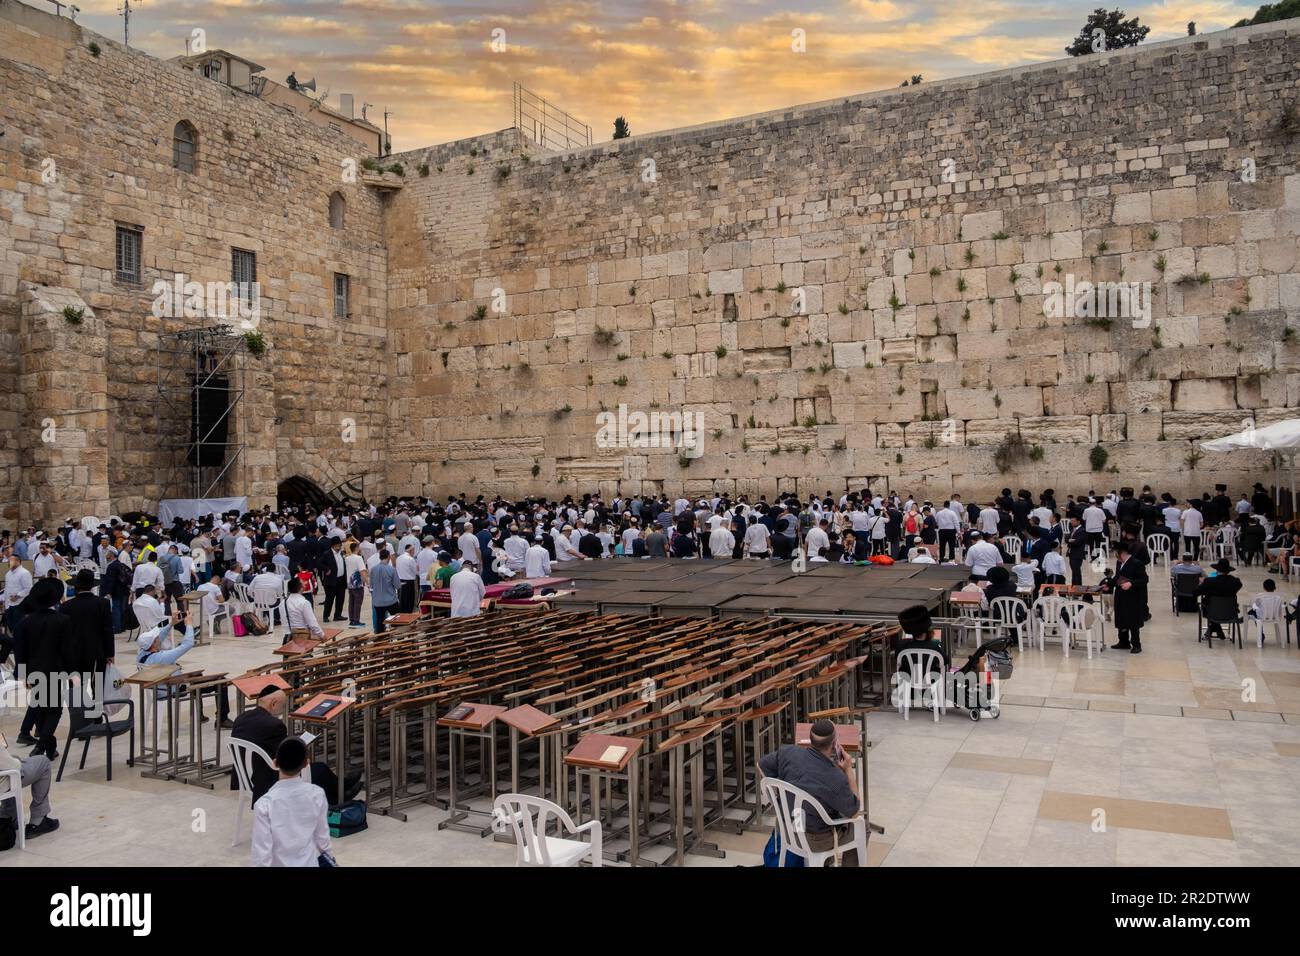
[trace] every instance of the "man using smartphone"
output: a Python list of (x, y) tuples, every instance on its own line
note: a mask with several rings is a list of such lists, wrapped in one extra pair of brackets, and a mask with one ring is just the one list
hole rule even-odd
[[(759, 767), (764, 776), (782, 780), (802, 789), (814, 797), (832, 819), (847, 819), (856, 814), (860, 806), (860, 796), (851, 760), (837, 741), (835, 724), (823, 718), (811, 724), (809, 746), (786, 745), (760, 759)], [(813, 807), (800, 808), (808, 842), (813, 852), (831, 851), (837, 837)], [(861, 866), (855, 849), (842, 854), (840, 866)], [(841, 846), (851, 840), (851, 827), (843, 826), (839, 835)]]

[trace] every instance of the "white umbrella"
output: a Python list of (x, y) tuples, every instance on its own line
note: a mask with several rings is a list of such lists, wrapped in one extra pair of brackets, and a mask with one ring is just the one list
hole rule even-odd
[[(1259, 428), (1252, 427), (1225, 437), (1201, 443), (1201, 447), (1209, 451), (1226, 452), (1249, 449), (1273, 451), (1275, 473), (1277, 471), (1279, 454), (1285, 454), (1290, 460), (1290, 487), (1293, 513), (1295, 506), (1295, 474), (1296, 456), (1300, 451), (1300, 419), (1288, 419)], [(1280, 505), (1280, 481), (1275, 481), (1276, 496)]]

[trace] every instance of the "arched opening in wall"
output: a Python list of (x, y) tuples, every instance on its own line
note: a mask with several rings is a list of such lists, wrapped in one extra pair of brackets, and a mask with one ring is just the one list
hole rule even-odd
[(329, 223), (331, 228), (336, 229), (343, 229), (345, 226), (345, 221), (346, 201), (340, 192), (335, 192), (330, 195), (329, 204)]
[(194, 173), (196, 166), (197, 144), (198, 136), (195, 127), (186, 120), (181, 120), (175, 125), (173, 135), (173, 165), (177, 170), (188, 173)]
[(277, 489), (277, 498), (279, 507), (308, 505), (315, 508), (323, 508), (331, 504), (330, 496), (312, 480), (300, 475), (296, 475), (279, 482)]

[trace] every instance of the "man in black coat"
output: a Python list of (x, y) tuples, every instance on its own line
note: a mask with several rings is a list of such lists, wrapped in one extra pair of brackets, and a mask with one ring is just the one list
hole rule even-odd
[(1071, 586), (1079, 586), (1083, 585), (1082, 570), (1082, 565), (1088, 550), (1088, 536), (1082, 520), (1077, 520), (1067, 540), (1067, 554), (1071, 570)]
[[(346, 586), (346, 578), (344, 557), (342, 551), (342, 540), (334, 535), (328, 538), (330, 546), (321, 553), (315, 564), (315, 569), (320, 579), (325, 597), (322, 621), (343, 621), (343, 603)], [(332, 618), (330, 612), (333, 605), (335, 614)]]
[[(1206, 576), (1201, 582), (1196, 592), (1197, 596), (1204, 598), (1216, 597), (1231, 598), (1233, 602), (1233, 611), (1234, 617), (1238, 610), (1236, 596), (1242, 587), (1242, 582), (1232, 574), (1233, 568), (1226, 558), (1220, 560), (1211, 566), (1215, 574)], [(1214, 637), (1225, 639), (1222, 624), (1215, 622), (1209, 622), (1206, 631), (1206, 636), (1211, 642)]]
[(25, 670), (26, 682), (33, 695), (28, 711), (34, 720), (33, 735), (37, 742), (31, 756), (46, 755), (51, 761), (58, 755), (55, 735), (62, 713), (64, 675), (75, 668), (76, 653), (71, 619), (57, 611), (64, 592), (62, 581), (45, 577), (37, 582), (28, 596), (29, 609), (19, 626), (15, 638), (15, 660)]
[(1114, 602), (1114, 622), (1119, 634), (1119, 641), (1112, 649), (1127, 649), (1133, 654), (1142, 653), (1140, 630), (1149, 616), (1148, 601), (1148, 579), (1145, 563), (1139, 559), (1130, 540), (1123, 539), (1115, 546), (1116, 560)]
[(60, 609), (73, 623), (73, 657), (67, 662), (71, 669), (81, 674), (82, 688), (93, 687), (96, 694), (102, 694), (102, 680), (107, 664), (113, 662), (115, 651), (111, 606), (108, 600), (94, 594), (95, 576), (93, 571), (84, 568), (78, 572), (74, 581), (75, 596), (63, 603)]
[[(283, 691), (273, 685), (268, 685), (258, 696), (255, 707), (239, 715), (230, 731), (230, 737), (256, 745), (273, 758), (280, 744), (287, 737), (287, 729), (281, 717), (286, 709), (287, 700)], [(254, 805), (279, 779), (277, 770), (255, 755), (252, 759), (252, 801)], [(324, 763), (315, 762), (311, 763), (311, 781), (323, 789), (331, 806), (338, 800), (338, 781), (336, 776)], [(360, 773), (351, 773), (345, 780), (344, 800), (351, 800), (359, 790), (361, 777)], [(231, 790), (238, 788), (237, 775), (232, 768), (231, 777)]]

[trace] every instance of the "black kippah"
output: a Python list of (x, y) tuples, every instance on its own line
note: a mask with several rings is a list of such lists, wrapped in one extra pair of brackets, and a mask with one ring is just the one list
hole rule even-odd
[(835, 725), (828, 719), (823, 718), (817, 721), (811, 726), (811, 735), (818, 738), (827, 738), (835, 736)]

